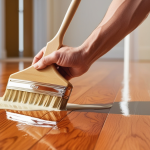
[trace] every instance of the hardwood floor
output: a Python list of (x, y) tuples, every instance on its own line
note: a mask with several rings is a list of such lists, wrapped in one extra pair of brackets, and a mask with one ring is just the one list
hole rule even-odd
[[(120, 102), (120, 108), (122, 112), (122, 116), (121, 114), (109, 114), (105, 122), (105, 125), (102, 130), (96, 144), (95, 150), (99, 150), (99, 148), (102, 150), (110, 149), (113, 150), (120, 150), (118, 149), (125, 150), (149, 150), (150, 146), (149, 142), (150, 138), (149, 131), (150, 133), (150, 117), (146, 111), (144, 115), (140, 115), (140, 111), (144, 112), (147, 109), (143, 107), (141, 102), (145, 102), (150, 101), (149, 86), (149, 70), (150, 64), (140, 64), (132, 63), (130, 69), (130, 80), (128, 83), (124, 83), (122, 87), (121, 87), (115, 100), (115, 102)], [(139, 106), (134, 106), (133, 110), (131, 110), (129, 108), (130, 103), (135, 102), (133, 101), (139, 102)], [(150, 106), (150, 103), (147, 104)], [(130, 114), (131, 112), (132, 111), (132, 115)], [(137, 105), (138, 103), (134, 104)]]
[(100, 132), (103, 126), (103, 124), (106, 118), (107, 114), (96, 113), (88, 112), (73, 112), (70, 114), (60, 122), (57, 125), (57, 127), (52, 128), (49, 133), (45, 136), (31, 148), (34, 149), (55, 149), (53, 148), (60, 150), (75, 150), (80, 149), (78, 150), (89, 149), (93, 149), (95, 145)]
[(95, 149), (97, 150), (101, 149), (102, 150), (149, 150), (150, 148), (150, 142), (149, 144), (150, 137), (149, 132), (150, 134), (150, 116), (131, 115), (127, 117), (122, 115), (116, 114), (109, 114), (105, 123), (105, 125), (102, 130), (100, 135)]
[[(61, 112), (37, 111), (24, 111), (0, 110), (0, 150), (25, 150), (29, 149), (36, 150), (46, 150), (50, 149), (67, 150), (100, 150), (98, 149), (109, 150), (149, 150), (150, 146), (149, 142), (150, 138), (149, 132), (150, 130), (150, 124), (149, 122), (150, 118), (149, 113), (146, 112), (141, 115), (136, 108), (140, 109), (140, 111), (145, 111), (141, 104), (145, 102), (150, 105), (150, 79), (149, 77), (150, 73), (149, 69), (150, 63), (130, 63), (129, 72), (124, 73), (123, 66), (123, 62), (107, 62), (101, 61), (95, 63), (86, 74), (80, 77), (70, 80), (74, 87), (72, 94), (69, 100), (69, 103), (82, 104), (106, 104), (115, 102), (114, 107), (118, 107), (115, 112), (107, 110), (108, 111), (94, 110), (62, 111)], [(20, 65), (17, 63), (5, 63), (0, 62), (0, 95), (1, 97), (4, 93), (9, 75), (17, 71), (23, 67), (28, 67), (32, 63), (25, 63)], [(130, 103), (136, 106), (130, 108)], [(131, 114), (130, 109), (134, 109)]]

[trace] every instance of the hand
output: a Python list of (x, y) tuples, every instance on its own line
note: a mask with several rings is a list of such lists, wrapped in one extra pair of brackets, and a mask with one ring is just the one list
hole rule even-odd
[(69, 80), (72, 78), (79, 76), (83, 74), (88, 70), (90, 66), (87, 65), (85, 59), (84, 54), (80, 47), (74, 48), (66, 46), (65, 46), (44, 57), (43, 58), (44, 51), (45, 53), (45, 48), (42, 49), (34, 58), (32, 65), (33, 65), (35, 69), (43, 69), (52, 64), (55, 64), (58, 69), (58, 70), (62, 76), (68, 80)]

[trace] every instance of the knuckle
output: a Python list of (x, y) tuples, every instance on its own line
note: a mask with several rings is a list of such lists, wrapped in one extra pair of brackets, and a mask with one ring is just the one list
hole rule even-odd
[(40, 59), (36, 56), (35, 55), (34, 60), (38, 60)]

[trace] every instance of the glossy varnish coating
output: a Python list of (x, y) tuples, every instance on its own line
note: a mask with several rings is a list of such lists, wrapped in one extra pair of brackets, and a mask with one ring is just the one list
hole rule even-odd
[[(150, 91), (149, 77), (150, 73), (148, 69), (150, 65), (149, 63), (130, 63), (130, 79), (127, 84), (123, 80), (123, 62), (105, 62), (101, 61), (95, 63), (86, 74), (78, 78), (70, 80), (74, 87), (69, 103), (86, 104), (98, 104), (103, 103), (103, 104), (115, 102), (119, 103), (117, 106), (123, 112), (114, 114), (108, 114), (109, 111), (96, 111), (90, 110), (54, 112), (42, 111), (27, 111), (29, 112), (22, 111), (0, 110), (0, 149), (17, 150), (23, 149), (41, 150), (53, 149), (68, 150), (75, 150), (79, 149), (83, 150), (104, 149), (121, 150), (119, 149), (131, 150), (150, 149), (149, 139), (150, 140), (149, 132), (150, 128), (149, 119), (150, 121), (149, 115), (138, 115), (138, 111), (135, 109), (140, 107), (140, 102), (149, 101), (149, 89)], [(19, 67), (18, 63), (0, 63), (0, 94), (3, 96), (9, 75), (17, 71)], [(128, 109), (128, 105), (132, 101), (138, 103), (138, 107), (134, 106), (135, 112), (133, 111), (132, 116)], [(24, 63), (25, 67), (29, 66), (31, 63)], [(28, 120), (24, 121), (27, 116)], [(18, 115), (20, 119), (16, 118)], [(139, 110), (142, 111), (143, 107)]]
[(104, 122), (106, 118), (107, 114), (96, 113), (88, 112), (72, 112), (72, 113), (68, 115), (69, 116), (65, 118), (60, 122), (58, 123), (56, 129), (55, 127), (50, 130), (47, 135), (40, 140), (32, 149), (42, 149), (42, 148), (46, 149), (51, 148), (52, 150), (55, 146), (56, 149), (65, 150), (69, 149), (78, 150), (76, 149), (84, 150), (93, 149), (95, 145), (100, 132), (102, 128)]
[[(121, 114), (120, 115), (118, 110), (118, 114), (109, 114), (105, 122), (105, 125), (102, 130), (98, 139), (95, 149), (98, 150), (100, 149), (103, 150), (109, 149), (114, 150), (141, 150), (141, 149), (145, 150), (149, 150), (150, 146), (149, 142), (150, 138), (149, 131), (150, 133), (150, 119), (149, 112), (146, 106), (144, 108), (144, 102), (148, 104), (150, 107), (150, 103), (149, 84), (149, 70), (150, 64), (148, 63), (143, 63), (139, 64), (133, 63), (130, 66), (130, 72), (129, 70), (130, 75), (129, 78), (130, 78), (128, 83), (124, 83), (122, 87), (121, 87), (115, 100), (115, 102), (121, 102), (120, 105)], [(135, 101), (136, 101), (135, 105), (131, 111), (129, 108), (131, 103)], [(129, 113), (132, 111), (132, 114)], [(128, 87), (127, 89), (125, 88)]]

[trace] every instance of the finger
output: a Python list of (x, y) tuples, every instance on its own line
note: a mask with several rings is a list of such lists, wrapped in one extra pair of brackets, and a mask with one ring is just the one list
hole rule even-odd
[(32, 65), (39, 61), (42, 57), (44, 53), (44, 47), (34, 58), (32, 64)]
[(38, 62), (33, 65), (35, 69), (43, 69), (52, 64), (57, 62), (59, 58), (59, 54), (58, 51), (56, 51), (52, 53), (51, 54), (41, 58)]
[(33, 65), (39, 61), (43, 56), (45, 50), (45, 46), (34, 58), (32, 64)]

